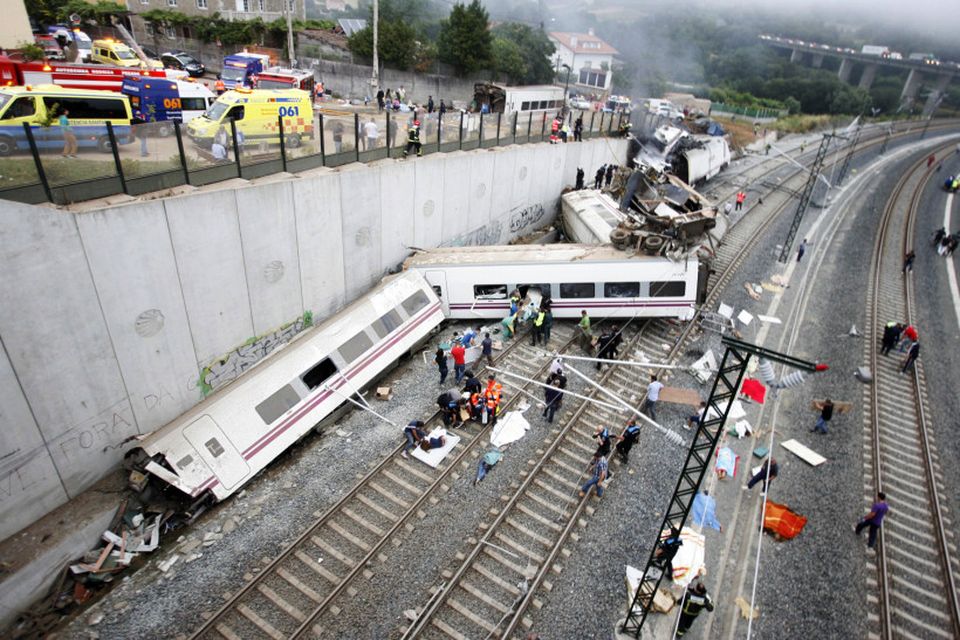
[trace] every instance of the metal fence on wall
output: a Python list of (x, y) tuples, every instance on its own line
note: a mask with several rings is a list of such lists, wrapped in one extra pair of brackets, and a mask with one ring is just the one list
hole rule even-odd
[[(35, 204), (49, 202), (62, 205), (118, 194), (139, 195), (185, 185), (199, 186), (236, 178), (250, 179), (281, 172), (298, 172), (319, 167), (334, 167), (350, 163), (403, 157), (408, 147), (408, 133), (416, 116), (410, 112), (357, 113), (318, 110), (312, 122), (285, 126), (282, 118), (267, 131), (254, 132), (231, 120), (222, 125), (211, 125), (203, 134), (190, 136), (180, 123), (158, 122), (129, 125), (74, 125), (75, 149), (59, 127), (23, 124), (22, 131), (16, 127), (0, 127), (0, 199)], [(459, 112), (420, 114), (420, 155), (550, 140), (552, 119), (545, 114), (471, 114)], [(590, 111), (567, 114), (571, 130), (577, 114), (582, 116), (584, 139), (616, 133), (624, 115)], [(410, 144), (410, 155), (417, 155), (416, 147)]]

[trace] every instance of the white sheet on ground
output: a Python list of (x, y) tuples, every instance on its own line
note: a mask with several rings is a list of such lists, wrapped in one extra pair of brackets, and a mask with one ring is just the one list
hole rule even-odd
[(525, 418), (520, 411), (512, 411), (497, 419), (497, 423), (491, 432), (490, 439), (491, 444), (497, 447), (503, 447), (522, 438), (530, 428), (530, 424)]
[(439, 437), (442, 435), (446, 435), (446, 444), (442, 447), (425, 451), (419, 447), (413, 449), (412, 456), (435, 469), (460, 441), (460, 437), (449, 433), (443, 427), (438, 427), (429, 433), (428, 438)]
[(674, 583), (686, 588), (700, 572), (705, 565), (705, 537), (689, 527), (685, 526), (681, 532), (681, 539), (683, 543), (677, 552), (672, 562)]

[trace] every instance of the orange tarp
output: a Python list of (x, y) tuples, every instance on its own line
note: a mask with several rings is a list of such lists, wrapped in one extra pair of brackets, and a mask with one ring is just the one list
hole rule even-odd
[(783, 505), (767, 500), (764, 518), (764, 529), (771, 531), (784, 539), (792, 539), (800, 533), (807, 522), (807, 518), (790, 510), (786, 505)]

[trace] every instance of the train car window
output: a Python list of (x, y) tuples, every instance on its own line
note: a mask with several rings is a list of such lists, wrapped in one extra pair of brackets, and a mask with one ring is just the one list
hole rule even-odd
[(342, 344), (338, 350), (341, 357), (349, 364), (361, 356), (373, 346), (372, 341), (363, 330)]
[(300, 376), (304, 384), (311, 390), (318, 387), (337, 372), (336, 366), (329, 358), (325, 358), (306, 372)]
[(560, 298), (591, 298), (595, 297), (596, 291), (595, 283), (560, 283), (559, 288)]
[(527, 296), (527, 292), (532, 288), (539, 291), (542, 297), (549, 298), (551, 297), (551, 284), (541, 283), (539, 284), (518, 284), (517, 289), (523, 299)]
[(297, 404), (301, 399), (299, 395), (293, 387), (288, 384), (281, 388), (259, 404), (255, 408), (257, 412), (267, 425), (274, 422), (284, 414), (288, 410)]
[(525, 111), (530, 110), (530, 102), (528, 101), (523, 101), (521, 104), (521, 111)]
[[(402, 306), (407, 313), (409, 317), (413, 317), (418, 312), (429, 305), (429, 300), (426, 294), (422, 291), (418, 290), (403, 301)], [(436, 295), (440, 296), (439, 291)]]
[(218, 457), (223, 454), (225, 450), (216, 438), (212, 438), (205, 443), (206, 447), (213, 457)]
[(649, 283), (650, 291), (650, 297), (680, 297), (686, 294), (686, 281), (655, 281)]
[(609, 298), (634, 298), (640, 296), (640, 286), (639, 282), (614, 282), (614, 283), (604, 283), (604, 297)]
[(371, 324), (371, 327), (380, 339), (384, 338), (401, 325), (403, 321), (399, 313), (395, 310), (391, 310), (385, 314)]
[(508, 297), (508, 289), (506, 284), (487, 284), (483, 285), (474, 285), (474, 295), (475, 299), (493, 300), (504, 299)]

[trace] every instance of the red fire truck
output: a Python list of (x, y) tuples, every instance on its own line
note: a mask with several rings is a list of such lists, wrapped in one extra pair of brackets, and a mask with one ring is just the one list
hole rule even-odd
[(312, 96), (314, 87), (314, 77), (313, 72), (296, 69), (284, 68), (276, 66), (263, 70), (257, 77), (257, 89), (300, 89), (309, 92)]
[(17, 86), (51, 84), (67, 88), (108, 90), (119, 92), (125, 77), (136, 76), (173, 79), (180, 79), (186, 76), (186, 72), (168, 69), (146, 69), (126, 68), (103, 65), (43, 61), (23, 62), (14, 60), (6, 56), (0, 55), (0, 86)]

